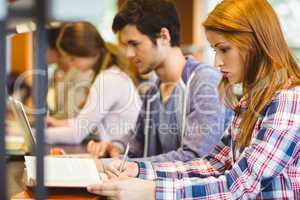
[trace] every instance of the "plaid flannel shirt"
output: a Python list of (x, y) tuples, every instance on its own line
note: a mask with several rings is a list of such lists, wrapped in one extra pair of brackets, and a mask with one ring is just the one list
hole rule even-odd
[[(235, 139), (239, 135), (240, 117), (237, 113), (231, 122), (231, 126), (226, 131), (221, 141), (209, 155), (202, 159), (197, 159), (186, 162), (181, 162), (177, 161), (173, 162), (158, 163), (142, 162), (139, 163), (140, 171), (139, 177), (145, 179), (156, 181), (156, 199), (184, 199), (188, 200), (197, 199), (211, 199), (209, 200), (229, 199), (300, 199), (300, 90), (300, 86), (295, 88), (279, 91), (265, 108), (259, 117), (253, 132), (251, 141), (249, 146), (244, 149), (237, 149)], [(246, 109), (242, 100), (240, 104), (241, 109)]]

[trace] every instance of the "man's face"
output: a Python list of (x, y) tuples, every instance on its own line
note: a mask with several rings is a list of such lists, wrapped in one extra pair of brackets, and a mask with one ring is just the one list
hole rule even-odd
[(141, 33), (136, 27), (135, 25), (126, 25), (120, 32), (120, 43), (124, 48), (127, 56), (137, 67), (140, 74), (146, 74), (157, 68), (163, 61), (164, 56), (166, 52), (165, 48), (160, 43), (158, 39), (157, 45), (154, 45), (150, 38), (146, 35)]

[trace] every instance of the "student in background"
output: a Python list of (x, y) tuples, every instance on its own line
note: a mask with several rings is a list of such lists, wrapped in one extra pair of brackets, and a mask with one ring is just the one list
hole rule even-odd
[(68, 63), (81, 71), (93, 70), (96, 76), (93, 81), (93, 85), (90, 89), (88, 98), (83, 108), (80, 112), (77, 117), (65, 120), (56, 120), (48, 117), (47, 123), (54, 127), (46, 129), (46, 142), (51, 143), (67, 143), (78, 144), (90, 133), (99, 133), (99, 140), (105, 140), (118, 139), (130, 129), (134, 127), (140, 108), (141, 103), (134, 84), (129, 75), (128, 60), (123, 56), (123, 52), (116, 46), (112, 44), (105, 44), (99, 33), (94, 26), (86, 22), (79, 22), (75, 23), (67, 24), (61, 29), (57, 42), (57, 48), (62, 56), (64, 56)]
[(225, 109), (218, 96), (217, 87), (222, 75), (217, 70), (206, 64), (197, 62), (193, 57), (184, 57), (180, 47), (180, 24), (175, 4), (170, 1), (162, 0), (130, 0), (125, 3), (114, 19), (113, 24), (113, 30), (119, 33), (121, 45), (125, 48), (128, 57), (137, 67), (141, 74), (147, 74), (153, 71), (156, 73), (158, 79), (144, 95), (142, 109), (138, 117), (136, 128), (123, 138), (121, 140), (109, 142), (90, 142), (88, 145), (88, 151), (97, 156), (101, 156), (114, 147), (121, 147), (119, 152), (123, 152), (125, 146), (129, 141), (130, 145), (130, 158), (144, 158), (148, 160), (157, 161), (188, 160), (208, 154), (219, 141), (226, 126), (224, 121), (225, 115)]
[(86, 100), (91, 83), (94, 76), (93, 70), (92, 69), (82, 72), (69, 64), (66, 56), (61, 55), (56, 46), (56, 42), (60, 32), (61, 27), (52, 27), (47, 30), (48, 47), (47, 50), (47, 64), (54, 68), (54, 71), (51, 77), (48, 90), (47, 101), (49, 108), (50, 112), (50, 116), (59, 119), (66, 119), (75, 117), (79, 112), (84, 104)]
[[(80, 71), (68, 63), (66, 57), (61, 55), (60, 54), (56, 47), (56, 43), (61, 27), (51, 27), (47, 28), (47, 48), (46, 61), (49, 67), (48, 69), (49, 79), (49, 85), (47, 97), (47, 102), (50, 116), (59, 119), (65, 119), (75, 117), (83, 106), (87, 96), (94, 75), (92, 70), (88, 70), (85, 72)], [(20, 100), (22, 102), (28, 107), (32, 107), (32, 76), (26, 77), (27, 73), (16, 76), (9, 76), (8, 80), (9, 82), (9, 86), (8, 90), (9, 94)], [(19, 80), (23, 80), (21, 85)]]
[[(142, 199), (146, 200), (155, 199), (213, 199), (300, 199), (300, 75), (300, 69), (285, 40), (276, 14), (267, 0), (223, 0), (209, 15), (203, 24), (210, 44), (215, 51), (216, 64), (221, 70), (223, 74), (223, 83), (226, 92), (224, 98), (234, 106), (235, 115), (231, 125), (214, 151), (203, 159), (198, 159), (187, 162), (149, 163), (151, 162), (127, 163), (127, 167), (120, 176), (124, 175), (141, 178), (146, 180), (127, 178), (110, 180), (99, 185), (88, 187), (89, 191), (116, 199)], [(229, 92), (232, 85), (237, 83), (243, 83), (243, 97), (237, 104)], [(109, 174), (120, 173), (114, 168), (119, 166), (120, 160), (111, 169)]]

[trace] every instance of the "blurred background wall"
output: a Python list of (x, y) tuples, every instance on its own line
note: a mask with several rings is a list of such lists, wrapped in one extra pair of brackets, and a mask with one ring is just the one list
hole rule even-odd
[[(207, 15), (220, 0), (175, 0), (181, 21), (182, 26), (181, 33), (182, 50), (187, 54), (193, 54), (198, 59), (213, 64), (213, 53), (206, 40), (201, 24)], [(282, 28), (289, 45), (299, 60), (300, 56), (300, 0), (269, 0), (279, 16)], [(10, 36), (10, 41), (9, 43), (11, 56), (9, 61), (10, 65), (9, 70), (19, 73), (31, 69), (32, 63), (32, 35), (30, 34), (26, 34)], [(111, 29), (113, 18), (120, 6), (126, 0), (101, 0), (100, 3), (102, 12), (97, 12), (92, 16), (86, 19), (94, 24), (99, 30), (106, 41), (117, 42), (117, 38)], [(20, 4), (23, 6), (30, 6), (32, 0), (18, 0), (13, 4)], [(79, 9), (76, 0), (71, 5), (75, 10)], [(13, 22), (11, 26), (16, 26)], [(71, 9), (70, 7), (65, 9)]]

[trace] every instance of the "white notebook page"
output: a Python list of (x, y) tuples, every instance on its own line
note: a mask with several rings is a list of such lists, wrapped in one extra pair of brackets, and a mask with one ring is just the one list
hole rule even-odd
[[(101, 183), (101, 180), (95, 164), (93, 159), (87, 158), (73, 158), (57, 157), (45, 156), (45, 186), (54, 187), (85, 187), (88, 185)], [(35, 170), (36, 168), (35, 162), (36, 158), (33, 156), (25, 156), (25, 164), (27, 169), (27, 173), (28, 181), (31, 177), (31, 179), (36, 180)]]

